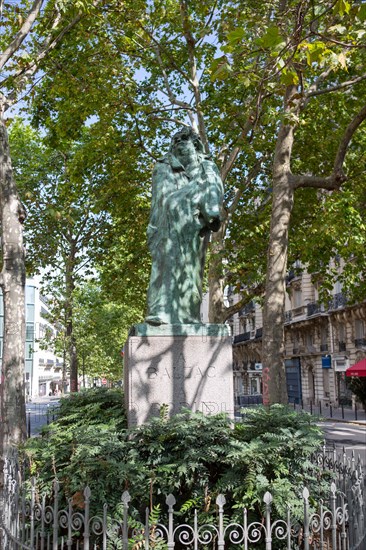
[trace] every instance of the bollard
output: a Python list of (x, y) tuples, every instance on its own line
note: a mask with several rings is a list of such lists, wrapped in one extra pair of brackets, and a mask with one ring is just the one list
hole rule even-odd
[(321, 401), (319, 401), (319, 413), (320, 417), (322, 414), (322, 410)]
[(330, 403), (330, 418), (333, 418), (333, 414), (331, 413), (333, 413), (332, 409), (332, 405)]
[(355, 420), (358, 420), (357, 411), (357, 405), (355, 401)]
[(344, 405), (342, 401), (341, 407), (342, 415), (342, 419), (344, 419)]

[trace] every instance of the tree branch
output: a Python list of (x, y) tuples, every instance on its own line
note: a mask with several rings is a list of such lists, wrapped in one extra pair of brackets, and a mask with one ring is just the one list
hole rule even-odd
[(243, 184), (240, 189), (237, 189), (233, 200), (230, 206), (227, 210), (228, 212), (228, 217), (231, 217), (235, 211), (241, 198), (244, 189), (253, 179), (257, 177), (260, 172), (264, 158), (265, 157), (260, 157), (249, 172), (245, 179)]
[(156, 57), (161, 69), (166, 89), (169, 98), (172, 104), (182, 107), (190, 111), (192, 110), (192, 106), (185, 102), (183, 102), (177, 99), (170, 86), (167, 74), (160, 54), (159, 46), (156, 42), (153, 47), (155, 52)]
[(191, 71), (191, 78), (190, 82), (192, 86), (195, 100), (196, 112), (197, 114), (199, 134), (207, 154), (209, 153), (209, 146), (207, 137), (207, 133), (202, 110), (201, 109), (201, 95), (199, 85), (199, 81), (197, 73), (197, 67), (195, 53), (195, 48), (196, 44), (190, 28), (186, 0), (182, 0), (180, 3), (181, 21), (182, 19), (183, 32), (187, 45)]
[(338, 190), (347, 178), (343, 170), (343, 165), (350, 142), (354, 134), (363, 121), (366, 119), (366, 104), (356, 115), (347, 127), (340, 141), (334, 163), (333, 171), (331, 175), (327, 177), (323, 177), (300, 175), (296, 175), (292, 174), (289, 176), (291, 185), (293, 189), (308, 187), (319, 188), (330, 190)]
[(43, 2), (43, 0), (35, 0), (32, 7), (29, 12), (28, 15), (20, 29), (12, 41), (2, 54), (0, 58), (0, 69), (2, 69), (7, 62), (17, 50), (18, 50), (30, 31), (34, 22), (38, 15)]
[[(346, 81), (338, 85), (333, 86), (325, 89), (317, 89), (306, 94), (305, 95), (305, 100), (308, 100), (309, 98), (328, 93), (341, 90), (345, 88), (353, 86), (353, 85), (366, 79), (366, 74), (364, 74), (354, 79)], [(330, 73), (332, 69), (328, 70), (328, 74)]]
[(346, 129), (339, 145), (335, 161), (334, 170), (335, 173), (339, 173), (342, 171), (342, 167), (349, 144), (354, 134), (360, 125), (366, 118), (366, 103), (364, 106), (349, 124)]
[[(39, 46), (39, 53), (31, 63), (24, 69), (23, 69), (13, 76), (15, 78), (20, 80), (19, 87), (24, 87), (29, 78), (33, 75), (38, 68), (40, 63), (59, 43), (68, 32), (82, 19), (83, 15), (82, 12), (76, 16), (52, 39), (52, 33), (60, 23), (63, 20), (59, 14), (54, 20), (52, 24), (51, 31), (41, 44)], [(13, 101), (17, 90), (14, 90), (8, 97), (8, 101)], [(93, 5), (94, 7), (98, 5), (101, 0), (94, 0)]]
[[(235, 314), (239, 312), (243, 308), (256, 296), (258, 296), (263, 293), (264, 289), (264, 283), (260, 283), (250, 288), (244, 290), (245, 293), (239, 301), (231, 306), (227, 307), (224, 311), (225, 321)], [(241, 291), (242, 296), (243, 291)]]

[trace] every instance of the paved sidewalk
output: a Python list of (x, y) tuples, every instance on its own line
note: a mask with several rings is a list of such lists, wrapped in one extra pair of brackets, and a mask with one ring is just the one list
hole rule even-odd
[(347, 407), (334, 407), (330, 405), (328, 406), (315, 406), (295, 404), (294, 408), (299, 411), (304, 410), (316, 416), (327, 419), (331, 419), (342, 422), (355, 423), (366, 426), (366, 413), (363, 409)]

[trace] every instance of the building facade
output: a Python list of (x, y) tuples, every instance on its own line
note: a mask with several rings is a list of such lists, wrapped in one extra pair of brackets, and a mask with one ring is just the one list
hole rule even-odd
[[(352, 401), (352, 393), (349, 388), (345, 374), (347, 368), (366, 356), (366, 301), (353, 305), (349, 304), (339, 285), (335, 286), (332, 296), (326, 304), (320, 303), (317, 287), (312, 284), (311, 276), (305, 272), (298, 275), (291, 271), (287, 281), (287, 289), (285, 321), (285, 365), (289, 400), (296, 403), (330, 405), (350, 405)], [(256, 395), (262, 393), (261, 341), (262, 337), (262, 310), (258, 304), (251, 302), (232, 318), (233, 342), (234, 390), (236, 395)]]
[[(25, 296), (26, 318), (25, 363), (25, 382), (26, 398), (29, 400), (35, 398), (57, 393), (61, 390), (63, 373), (63, 361), (55, 355), (51, 347), (46, 342), (51, 342), (56, 333), (56, 328), (49, 322), (49, 308), (47, 304), (47, 299), (42, 296), (37, 281), (33, 279), (27, 279)], [(0, 359), (2, 359), (4, 316), (3, 302), (2, 295), (0, 295)]]

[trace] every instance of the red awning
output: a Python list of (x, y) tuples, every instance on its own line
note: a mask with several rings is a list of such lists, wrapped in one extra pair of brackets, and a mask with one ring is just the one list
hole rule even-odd
[(366, 377), (366, 358), (365, 358), (350, 367), (346, 370), (346, 376), (357, 377)]

